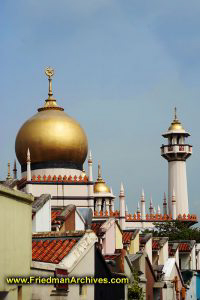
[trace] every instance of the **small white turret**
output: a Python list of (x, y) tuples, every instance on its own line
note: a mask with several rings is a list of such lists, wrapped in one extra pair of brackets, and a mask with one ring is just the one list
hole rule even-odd
[(150, 215), (153, 215), (154, 211), (153, 208), (152, 195), (150, 198), (150, 205), (149, 209)]
[(157, 212), (159, 216), (161, 213), (160, 206), (158, 204), (158, 209)]
[(16, 160), (14, 160), (13, 174), (13, 178), (16, 179), (17, 179), (17, 171)]
[(166, 198), (166, 194), (164, 191), (163, 205), (163, 214), (166, 215), (167, 215), (167, 203)]
[(88, 202), (89, 207), (93, 210), (94, 210), (94, 199), (90, 197), (93, 197), (93, 183), (92, 185), (93, 180), (92, 163), (92, 154), (90, 149), (89, 153), (88, 162), (88, 179), (89, 183), (88, 188), (88, 195), (90, 198), (90, 200)]
[(119, 197), (120, 203), (120, 218), (119, 222), (122, 230), (123, 230), (126, 228), (125, 209), (125, 196), (123, 184), (121, 182), (120, 193)]
[(144, 191), (142, 188), (141, 201), (141, 216), (142, 220), (145, 220), (146, 218), (146, 213), (145, 202), (145, 198)]
[(28, 147), (27, 154), (27, 179), (26, 192), (28, 193), (32, 193), (31, 180), (32, 179), (31, 172), (31, 160), (30, 151)]
[(88, 177), (89, 183), (91, 181), (92, 182), (93, 181), (92, 166), (92, 154), (90, 149), (88, 160)]
[(140, 205), (138, 201), (137, 210), (137, 214), (140, 214), (141, 213), (140, 209)]

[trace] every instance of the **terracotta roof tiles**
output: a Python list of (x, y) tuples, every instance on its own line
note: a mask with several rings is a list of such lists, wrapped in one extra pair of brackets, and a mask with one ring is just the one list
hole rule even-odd
[(189, 243), (184, 242), (186, 243), (182, 242), (184, 243), (179, 243), (179, 251), (182, 252), (190, 252), (191, 248), (190, 250), (190, 246)]
[(122, 236), (123, 242), (123, 244), (130, 244), (133, 234), (132, 232), (128, 232), (124, 231), (123, 234), (123, 238)]
[(57, 239), (45, 240), (33, 240), (32, 243), (32, 260), (35, 261), (45, 262), (57, 264), (68, 254), (77, 242), (77, 240), (72, 238), (67, 239), (55, 238)]

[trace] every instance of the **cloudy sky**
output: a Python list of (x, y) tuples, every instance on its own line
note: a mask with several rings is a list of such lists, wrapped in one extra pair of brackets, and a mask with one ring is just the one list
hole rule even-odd
[(53, 82), (53, 90), (58, 102), (70, 116), (75, 117), (86, 131), (94, 162), (94, 174), (96, 179), (98, 160), (102, 161), (103, 177), (112, 188), (117, 197), (116, 202), (117, 208), (120, 182), (124, 183), (129, 210), (134, 212), (142, 189), (144, 187), (147, 203), (152, 193), (153, 201), (155, 206), (162, 203), (163, 192), (167, 190), (167, 163), (160, 155), (160, 147), (164, 140), (160, 135), (168, 128), (173, 116), (173, 108), (177, 105), (178, 115), (184, 126), (191, 134), (189, 141), (194, 147), (192, 156), (187, 162), (187, 168), (190, 208), (190, 212), (198, 213), (199, 203), (200, 141), (200, 121), (199, 117), (200, 103), (200, 2), (196, 0), (170, 0), (166, 1), (154, 0), (46, 0), (0, 0), (0, 51), (1, 69), (0, 76), (1, 98), (0, 121), (1, 126), (0, 135), (1, 144), (0, 179), (5, 178), (7, 171), (7, 160), (13, 162), (15, 155), (14, 145), (17, 132), (24, 121), (34, 114), (47, 97), (48, 84), (44, 74), (44, 68), (49, 65), (54, 67), (56, 72)]

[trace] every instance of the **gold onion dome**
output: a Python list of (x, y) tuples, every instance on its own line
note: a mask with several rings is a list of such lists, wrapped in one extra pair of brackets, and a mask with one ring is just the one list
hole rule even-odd
[(176, 131), (181, 132), (179, 131), (184, 132), (185, 132), (185, 131), (181, 123), (177, 117), (176, 110), (176, 106), (175, 108), (175, 112), (174, 119), (171, 124), (169, 128), (168, 127), (168, 131)]
[(109, 187), (107, 186), (105, 182), (102, 178), (101, 171), (101, 167), (99, 162), (98, 165), (98, 178), (94, 185), (94, 193), (109, 193), (111, 192)]
[(87, 155), (88, 145), (87, 136), (79, 123), (65, 113), (63, 108), (59, 107), (56, 101), (53, 97), (52, 88), (52, 77), (54, 73), (53, 69), (49, 67), (45, 71), (49, 81), (49, 96), (45, 103), (44, 107), (38, 109), (38, 113), (29, 119), (23, 124), (18, 133), (16, 138), (15, 147), (16, 155), (22, 167), (22, 171), (26, 170), (27, 151), (28, 147), (30, 150), (32, 169), (49, 168), (70, 168), (82, 170), (82, 167)]

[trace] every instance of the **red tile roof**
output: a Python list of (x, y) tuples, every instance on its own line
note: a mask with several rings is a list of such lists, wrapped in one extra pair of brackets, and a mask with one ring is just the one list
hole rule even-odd
[(122, 236), (123, 242), (123, 244), (130, 244), (133, 234), (132, 232), (125, 232), (124, 230), (123, 234), (123, 238)]
[(61, 214), (62, 210), (63, 209), (58, 209), (60, 210), (52, 210), (51, 213), (51, 220), (52, 222)]
[(40, 239), (36, 239), (32, 241), (32, 260), (35, 261), (45, 262), (57, 264), (69, 253), (76, 243), (77, 241), (78, 240), (72, 238), (70, 239), (54, 239), (48, 240)]
[(190, 247), (189, 243), (180, 243), (179, 246), (179, 251), (182, 252), (190, 252)]
[(152, 243), (152, 250), (159, 250), (160, 249), (158, 241), (153, 240)]

